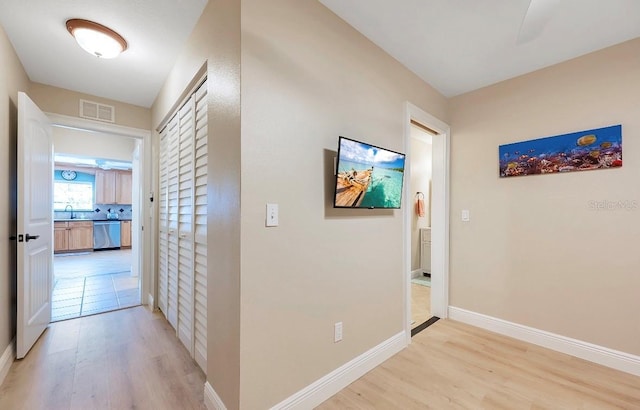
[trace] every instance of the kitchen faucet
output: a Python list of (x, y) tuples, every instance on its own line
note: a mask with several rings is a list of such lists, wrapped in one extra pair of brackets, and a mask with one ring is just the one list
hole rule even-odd
[(70, 219), (75, 219), (74, 213), (72, 205), (66, 205), (64, 210), (65, 212), (69, 210), (70, 210)]

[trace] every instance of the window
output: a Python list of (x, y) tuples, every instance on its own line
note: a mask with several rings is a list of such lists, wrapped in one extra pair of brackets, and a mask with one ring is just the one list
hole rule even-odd
[(74, 211), (88, 211), (93, 209), (93, 198), (94, 196), (93, 183), (89, 182), (68, 182), (54, 181), (54, 210), (59, 211), (63, 211), (67, 205), (71, 205)]

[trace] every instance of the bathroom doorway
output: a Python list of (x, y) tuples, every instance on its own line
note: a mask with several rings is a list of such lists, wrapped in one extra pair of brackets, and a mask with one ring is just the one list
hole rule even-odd
[[(404, 326), (407, 343), (411, 344), (411, 337), (439, 319), (448, 317), (449, 248), (449, 126), (408, 101), (405, 105), (405, 125), (404, 140), (409, 166), (405, 168), (405, 179), (408, 183), (405, 193), (403, 213), (405, 284), (405, 305)], [(416, 308), (412, 307), (412, 286), (417, 289), (415, 298)], [(418, 175), (416, 185), (411, 186), (413, 168)], [(430, 149), (431, 161), (427, 158)], [(414, 310), (418, 316), (413, 317)]]
[(431, 319), (431, 208), (432, 162), (432, 146), (434, 134), (430, 129), (412, 120), (410, 134), (410, 148), (411, 156), (409, 189), (413, 197), (410, 229), (411, 231), (411, 331)]

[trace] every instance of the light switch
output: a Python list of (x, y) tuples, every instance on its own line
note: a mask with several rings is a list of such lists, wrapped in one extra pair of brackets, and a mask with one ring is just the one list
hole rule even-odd
[(469, 210), (462, 210), (461, 214), (461, 218), (463, 222), (469, 222), (470, 220), (470, 214)]
[(278, 204), (271, 204), (267, 203), (266, 206), (266, 226), (269, 227), (273, 227), (278, 226)]

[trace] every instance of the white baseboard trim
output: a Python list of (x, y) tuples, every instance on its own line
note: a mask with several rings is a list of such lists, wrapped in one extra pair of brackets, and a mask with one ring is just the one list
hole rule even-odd
[(400, 351), (407, 346), (407, 338), (404, 331), (395, 335), (345, 364), (281, 402), (272, 407), (271, 410), (292, 409), (309, 409), (314, 408), (365, 374), (369, 371)]
[(630, 354), (590, 343), (530, 327), (474, 312), (459, 308), (449, 306), (449, 319), (455, 320), (540, 346), (556, 351), (567, 354), (628, 373), (640, 376), (640, 356)]
[(7, 347), (0, 358), (0, 384), (1, 386), (9, 371), (11, 366), (15, 359), (15, 337)]
[(204, 401), (206, 406), (208, 410), (228, 410), (219, 396), (215, 391), (208, 381), (204, 384)]
[(152, 294), (150, 292), (147, 297), (147, 299), (148, 307), (151, 312), (155, 311), (154, 299)]
[(423, 270), (421, 269), (416, 269), (411, 272), (411, 277), (412, 279), (416, 278), (424, 276), (423, 275)]

